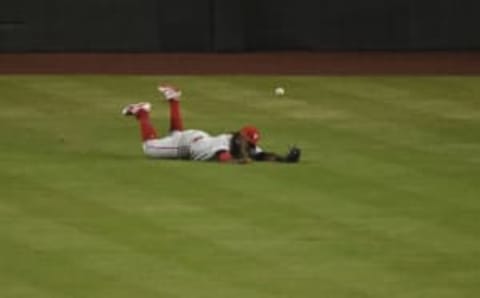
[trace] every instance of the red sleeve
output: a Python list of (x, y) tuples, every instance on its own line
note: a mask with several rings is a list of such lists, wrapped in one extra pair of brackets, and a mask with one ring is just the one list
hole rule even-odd
[(227, 162), (231, 160), (232, 158), (232, 157), (229, 151), (222, 151), (217, 154), (217, 158), (219, 162)]

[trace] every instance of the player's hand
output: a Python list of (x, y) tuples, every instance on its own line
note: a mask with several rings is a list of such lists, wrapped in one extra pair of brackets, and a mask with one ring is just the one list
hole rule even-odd
[(295, 163), (299, 162), (301, 155), (301, 149), (295, 146), (291, 146), (293, 147), (290, 147), (285, 157), (285, 162), (291, 163)]

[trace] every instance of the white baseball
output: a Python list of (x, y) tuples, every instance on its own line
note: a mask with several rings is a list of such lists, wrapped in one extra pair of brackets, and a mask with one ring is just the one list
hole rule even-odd
[(285, 89), (281, 87), (276, 87), (274, 91), (275, 95), (279, 96), (283, 96), (285, 93)]

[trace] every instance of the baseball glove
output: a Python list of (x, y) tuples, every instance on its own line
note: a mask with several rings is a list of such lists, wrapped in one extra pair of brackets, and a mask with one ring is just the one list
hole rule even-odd
[(301, 149), (295, 146), (291, 146), (293, 147), (290, 147), (285, 157), (285, 162), (292, 163), (294, 163), (299, 162), (301, 155)]

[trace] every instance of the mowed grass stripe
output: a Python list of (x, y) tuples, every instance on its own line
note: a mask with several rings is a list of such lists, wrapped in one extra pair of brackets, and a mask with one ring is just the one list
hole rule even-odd
[[(396, 187), (405, 187), (420, 191), (427, 187), (425, 194), (438, 195), (444, 191), (461, 193), (463, 200), (459, 201), (454, 197), (449, 198), (456, 204), (465, 205), (472, 207), (478, 206), (474, 190), (476, 189), (476, 177), (480, 174), (478, 168), (471, 166), (473, 162), (458, 158), (456, 154), (433, 153), (410, 146), (398, 145), (373, 138), (367, 135), (336, 128), (329, 128), (327, 135), (334, 135), (339, 139), (346, 139), (349, 143), (342, 143), (342, 147), (337, 145), (334, 149), (328, 143), (324, 147), (322, 166), (329, 166), (333, 170), (349, 166), (349, 175), (356, 175), (360, 177), (369, 177), (387, 183), (391, 183)], [(448, 203), (449, 197), (437, 203)], [(436, 187), (428, 190), (428, 185)]]
[[(413, 108), (415, 105), (412, 101), (422, 102), (429, 99), (422, 96), (422, 89), (410, 91), (413, 94), (404, 94), (401, 92), (407, 88), (397, 87), (399, 94), (392, 99), (388, 99), (393, 91), (389, 88), (385, 91), (380, 92), (384, 86), (381, 81), (377, 83), (373, 80), (364, 86), (364, 90), (357, 88), (353, 88), (347, 89), (342, 86), (333, 87), (329, 85), (327, 88), (327, 94), (322, 95), (326, 98), (334, 98), (336, 101), (330, 101), (329, 104), (344, 106), (345, 105), (352, 106), (356, 109), (348, 113), (360, 118), (354, 119), (354, 122), (360, 130), (363, 126), (366, 131), (376, 126), (381, 129), (387, 129), (383, 134), (379, 131), (380, 135), (388, 136), (385, 132), (392, 131), (402, 132), (406, 137), (419, 135), (419, 141), (423, 138), (427, 141), (448, 143), (449, 141), (458, 142), (465, 142), (472, 141), (471, 128), (478, 128), (480, 124), (478, 120), (449, 117), (449, 110), (445, 109), (442, 114), (434, 113), (427, 109), (420, 110)], [(453, 105), (462, 107), (458, 99), (453, 98), (449, 101)], [(472, 111), (465, 107), (465, 113)], [(356, 85), (362, 85), (360, 80)], [(436, 105), (432, 103), (432, 108)]]
[[(42, 217), (49, 218), (80, 231), (90, 234), (101, 234), (109, 241), (113, 241), (122, 246), (132, 248), (138, 253), (146, 254), (175, 255), (172, 259), (160, 258), (161, 267), (168, 267), (160, 271), (172, 272), (171, 266), (164, 266), (164, 263), (178, 263), (175, 267), (185, 270), (201, 271), (207, 276), (208, 267), (202, 267), (202, 253), (217, 258), (224, 259), (225, 265), (215, 267), (211, 277), (215, 282), (215, 287), (220, 287), (222, 282), (222, 275), (236, 272), (230, 272), (229, 262), (242, 260), (241, 264), (248, 264), (262, 276), (275, 276), (270, 270), (274, 272), (285, 272), (286, 277), (291, 275), (280, 265), (284, 264), (275, 259), (267, 263), (256, 255), (245, 258), (243, 253), (236, 249), (234, 254), (228, 252), (224, 252), (224, 248), (220, 248), (207, 237), (199, 237), (199, 233), (191, 234), (189, 230), (174, 228), (171, 232), (150, 222), (139, 225), (143, 220), (135, 216), (134, 220), (128, 220), (132, 215), (121, 214), (117, 216), (117, 212), (113, 209), (103, 210), (103, 207), (85, 198), (80, 200), (64, 195), (55, 197), (64, 197), (53, 201), (45, 198), (52, 195), (43, 194), (36, 189), (45, 202), (38, 202), (38, 197), (28, 202), (27, 208), (31, 214), (42, 214)], [(118, 218), (122, 218), (129, 223), (134, 223), (137, 225), (121, 230), (115, 230)], [(194, 242), (196, 251), (192, 258), (188, 252), (192, 247), (190, 242)], [(57, 210), (62, 210), (62, 214), (58, 214), (58, 211), (47, 208), (55, 205)], [(102, 214), (107, 216), (103, 219), (97, 218)], [(266, 269), (268, 273), (262, 273), (262, 268)], [(189, 280), (190, 286), (195, 286)], [(227, 270), (222, 274), (221, 270)], [(86, 218), (81, 217), (84, 213)], [(167, 241), (160, 241), (166, 238)], [(125, 238), (125, 233), (129, 235)], [(251, 281), (245, 283), (248, 285)]]
[[(94, 251), (95, 255), (101, 258), (76, 258), (76, 254), (50, 248), (44, 249), (41, 245), (28, 243), (24, 240), (29, 236), (21, 238), (17, 235), (13, 238), (6, 238), (2, 237), (2, 252), (16, 255), (18, 258), (2, 261), (2, 277), (8, 281), (13, 280), (13, 285), (19, 281), (24, 285), (20, 291), (9, 283), (2, 292), (5, 297), (27, 297), (20, 293), (25, 292), (29, 293), (31, 289), (39, 294), (49, 297), (71, 297), (73, 292), (75, 298), (95, 291), (99, 298), (103, 295), (117, 295), (126, 297), (140, 294), (145, 297), (157, 297), (161, 295), (165, 297), (176, 297), (161, 291), (158, 287), (151, 291), (145, 284), (139, 285), (139, 281), (132, 281), (135, 276), (128, 275), (123, 278), (119, 278), (121, 270), (102, 272), (101, 265), (113, 257), (117, 258), (117, 264), (121, 269), (124, 264), (118, 262), (123, 256), (132, 257), (128, 254), (123, 255), (110, 252), (104, 254)], [(107, 263), (109, 268), (113, 265)]]
[[(279, 261), (285, 262), (286, 261), (287, 261), (288, 264), (288, 257), (287, 260), (285, 260), (280, 259)], [(295, 257), (299, 257), (302, 258), (302, 255), (298, 256), (300, 255), (295, 255)], [(299, 218), (307, 218), (309, 217), (302, 216)], [(286, 256), (280, 255), (281, 258), (283, 258)], [(79, 210), (79, 208), (74, 208), (74, 210)], [(239, 240), (239, 244), (242, 244), (241, 240), (240, 242)], [(53, 205), (57, 205), (59, 204), (55, 204)], [(267, 252), (268, 254), (271, 252)], [(280, 232), (281, 234), (281, 231), (277, 231)], [(298, 227), (299, 226), (295, 227), (298, 228)], [(280, 215), (279, 218), (281, 217)], [(98, 209), (97, 207), (96, 209)], [(296, 247), (295, 245), (294, 247)], [(291, 251), (290, 253), (292, 253)], [(295, 263), (294, 261), (293, 263)], [(267, 239), (268, 241), (268, 238)]]
[[(278, 260), (271, 257), (273, 255), (278, 255), (278, 252), (272, 254), (271, 252), (267, 252), (268, 256), (268, 259), (270, 259), (278, 264), (277, 266), (272, 266), (272, 263), (269, 262), (268, 267), (260, 261), (255, 263), (255, 269), (250, 277), (260, 277), (261, 282), (259, 282), (259, 286), (268, 286), (270, 280), (275, 281), (279, 278), (282, 279), (288, 279), (284, 282), (290, 287), (294, 287), (294, 290), (298, 291), (299, 289), (295, 288), (294, 285), (303, 287), (301, 281), (307, 279), (312, 278), (312, 272), (310, 271), (305, 272), (302, 266), (298, 261), (304, 259), (305, 255), (297, 255), (298, 245), (293, 240), (291, 244), (294, 249), (289, 252), (285, 254), (280, 254)], [(104, 257), (108, 260), (116, 259), (114, 257), (125, 257), (130, 258), (134, 257), (136, 261), (142, 260), (142, 256), (132, 256), (132, 254), (126, 254), (128, 253), (118, 255), (115, 251), (116, 250), (110, 251), (107, 249)], [(86, 223), (84, 220), (81, 224), (82, 227), (81, 230), (87, 230), (89, 234), (93, 231), (83, 226), (85, 223), (87, 226), (94, 224), (101, 227), (103, 226), (103, 221), (91, 219), (91, 222)], [(235, 277), (238, 272), (230, 272), (229, 258), (228, 257), (222, 262), (226, 263), (222, 266), (227, 266), (225, 273), (230, 273), (230, 278), (232, 278), (232, 273)], [(82, 263), (86, 261), (89, 263), (93, 261), (95, 265), (104, 263), (106, 261), (103, 259), (95, 260), (91, 260), (88, 257), (87, 260), (83, 260)], [(219, 289), (220, 283), (221, 278), (215, 274), (214, 278), (216, 281), (215, 286), (220, 293), (222, 291)], [(342, 286), (342, 292), (347, 292), (351, 291), (350, 295), (351, 294), (358, 294), (359, 290), (351, 290), (346, 291), (352, 287), (346, 287)], [(172, 268), (169, 268), (169, 266), (164, 266), (163, 260), (161, 266), (165, 270), (161, 270), (161, 272), (167, 271), (172, 275)], [(202, 284), (198, 285), (188, 279), (187, 281), (190, 287), (201, 288)], [(222, 260), (222, 255), (218, 256), (218, 251), (212, 251), (211, 254), (216, 254), (215, 258), (221, 258)], [(35, 242), (35, 248), (40, 250), (44, 247)], [(48, 244), (44, 244), (51, 250), (53, 245), (55, 248), (54, 242)], [(240, 282), (244, 286), (251, 286), (251, 281), (249, 282)], [(292, 280), (288, 277), (293, 276), (297, 278), (301, 278), (302, 280)], [(170, 253), (174, 253), (178, 256), (174, 258), (177, 259), (179, 254), (183, 253), (180, 251), (175, 252), (173, 251)], [(325, 283), (329, 284), (333, 281), (328, 280), (329, 275), (327, 275)], [(121, 270), (116, 272), (115, 276), (125, 273)], [(145, 241), (141, 241), (136, 245), (146, 245)], [(151, 245), (155, 246), (155, 242), (147, 241), (148, 245)], [(315, 280), (321, 279), (321, 275), (315, 275)], [(75, 219), (70, 219), (67, 225), (72, 227), (71, 221)], [(202, 255), (197, 252), (194, 257), (198, 258)], [(172, 237), (171, 241), (175, 242), (179, 242), (178, 240)], [(312, 281), (305, 285), (308, 286), (313, 286)], [(100, 253), (102, 256), (105, 249), (100, 249)], [(97, 255), (99, 254), (99, 250), (92, 250)], [(196, 248), (197, 250), (201, 241), (196, 243)], [(244, 245), (241, 240), (236, 244), (240, 245)], [(137, 243), (139, 237), (135, 237), (134, 241)], [(161, 233), (158, 233), (158, 229), (156, 235), (160, 234), (158, 237), (162, 238)], [(80, 229), (78, 225), (73, 226), (76, 229)], [(264, 268), (268, 271), (263, 274), (263, 268)], [(78, 210), (78, 206), (74, 206), (74, 210)], [(120, 265), (124, 262), (116, 260)], [(108, 271), (109, 275), (107, 273), (107, 277), (113, 273)], [(141, 229), (142, 233), (145, 233), (145, 229)], [(193, 262), (196, 263), (201, 262), (201, 260)], [(201, 273), (207, 276), (205, 271)], [(295, 270), (290, 269), (292, 265)], [(185, 235), (185, 233), (180, 233), (180, 235)], [(68, 239), (63, 239), (63, 241), (68, 241)], [(142, 248), (143, 253), (146, 248)], [(237, 264), (236, 269), (240, 268)], [(69, 217), (68, 214), (65, 214), (66, 217)], [(191, 236), (187, 236), (187, 238), (192, 238)], [(54, 205), (58, 205), (57, 201)], [(153, 269), (151, 273), (155, 273)], [(276, 295), (280, 295), (280, 293), (276, 293)], [(107, 232), (107, 229), (102, 232)], [(241, 276), (243, 271), (240, 271)], [(128, 233), (130, 231), (123, 231)], [(55, 227), (54, 230), (58, 230)], [(220, 268), (216, 268), (217, 271)], [(285, 270), (286, 267), (289, 270)], [(177, 272), (174, 269), (173, 272)], [(254, 281), (258, 281), (255, 278)], [(154, 261), (159, 261), (157, 260), (151, 260)], [(103, 230), (101, 228), (100, 232)], [(203, 268), (206, 270), (208, 268)], [(291, 283), (295, 281), (292, 285)], [(269, 240), (267, 237), (267, 241)], [(32, 239), (33, 241), (36, 239)], [(155, 247), (159, 247), (158, 245)], [(56, 249), (53, 251), (57, 251)], [(338, 287), (341, 285), (337, 285)], [(69, 269), (72, 270), (73, 268)], [(208, 248), (211, 249), (211, 247)], [(308, 250), (305, 251), (308, 252)], [(182, 259), (182, 257), (179, 258)]]

